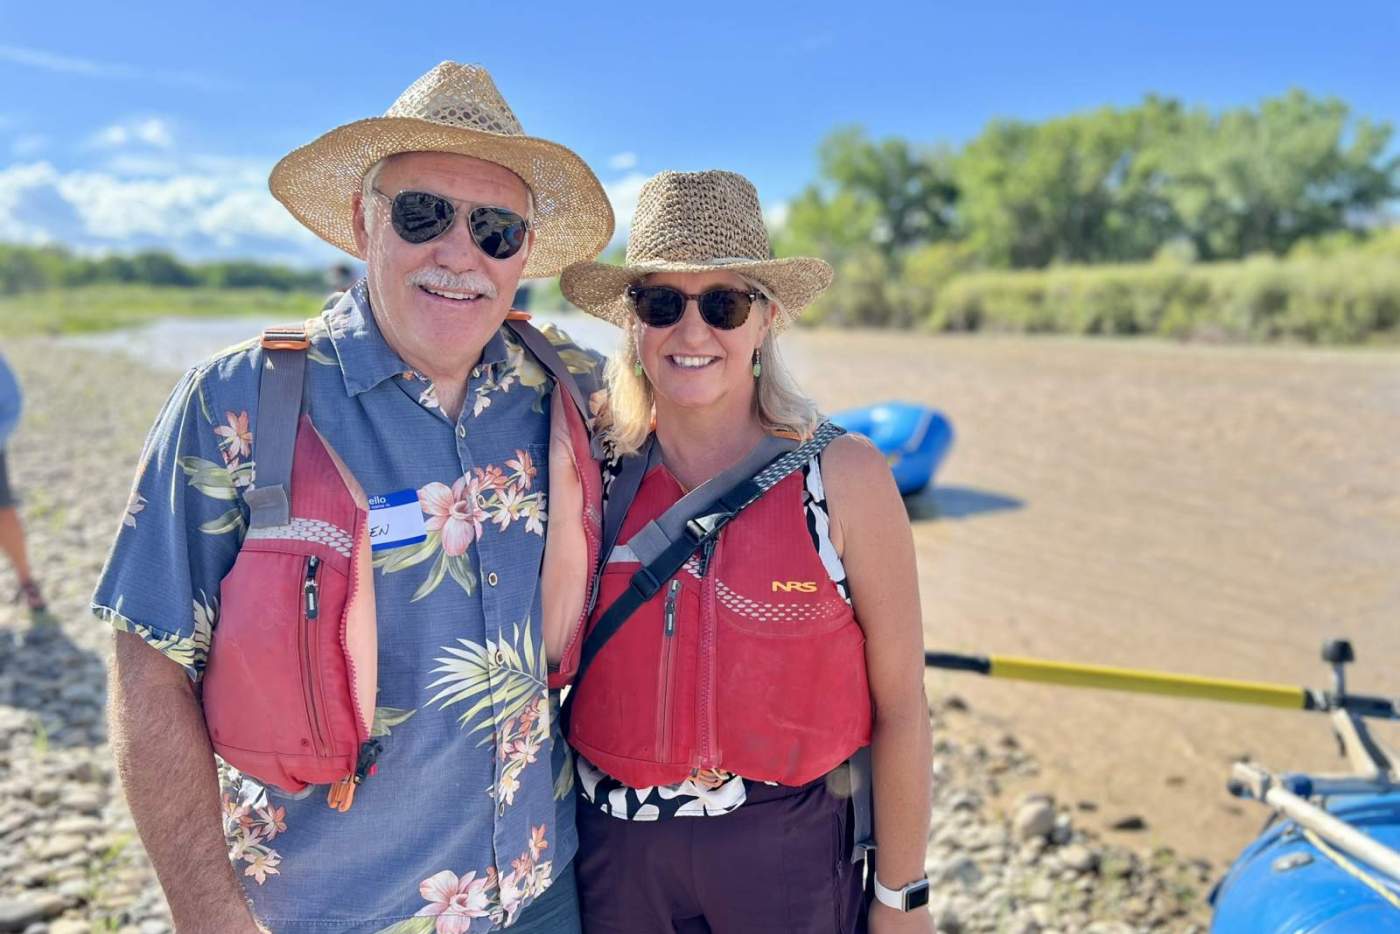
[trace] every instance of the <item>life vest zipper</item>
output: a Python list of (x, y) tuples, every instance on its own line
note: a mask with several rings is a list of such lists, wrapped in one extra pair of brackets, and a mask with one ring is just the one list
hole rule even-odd
[(715, 598), (716, 579), (708, 574), (718, 547), (721, 533), (707, 540), (702, 548), (699, 569), (701, 579), (700, 626), (697, 721), (699, 744), (698, 762), (693, 763), (693, 767), (701, 769), (717, 768), (719, 756), (714, 748), (715, 720), (715, 698), (714, 694), (716, 621)]
[(370, 739), (360, 745), (355, 771), (331, 785), (328, 794), (328, 805), (337, 811), (344, 812), (351, 807), (357, 786), (370, 776), (377, 772), (376, 761), (383, 748), (377, 739)]
[(311, 627), (319, 615), (318, 574), (321, 560), (313, 555), (306, 559), (303, 586), (303, 612), (300, 619), (299, 634), (304, 699), (314, 741), (318, 755), (329, 756), (322, 727), (320, 705), (317, 700), (317, 673), (315, 643)]
[(664, 608), (662, 659), (660, 679), (661, 702), (658, 706), (658, 738), (657, 759), (662, 762), (669, 762), (672, 754), (671, 747), (672, 738), (673, 702), (672, 666), (675, 647), (676, 605), (681, 583), (680, 577), (672, 578), (668, 587)]

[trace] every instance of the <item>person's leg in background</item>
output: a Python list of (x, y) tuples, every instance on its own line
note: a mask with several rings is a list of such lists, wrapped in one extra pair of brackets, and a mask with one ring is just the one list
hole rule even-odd
[(24, 530), (16, 506), (16, 501), (10, 487), (4, 449), (0, 449), (0, 548), (15, 570), (19, 583), (19, 594), (16, 600), (23, 599), (32, 613), (41, 613), (47, 609), (41, 592), (33, 576), (28, 557)]

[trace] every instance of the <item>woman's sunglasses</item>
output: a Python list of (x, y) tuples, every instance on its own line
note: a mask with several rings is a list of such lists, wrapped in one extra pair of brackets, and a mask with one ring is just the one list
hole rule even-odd
[[(403, 191), (392, 197), (375, 187), (374, 192), (391, 201), (391, 223), (398, 235), (407, 243), (422, 244), (441, 236), (450, 229), (457, 214), (457, 207), (450, 199), (429, 192)], [(473, 240), (486, 255), (495, 259), (504, 260), (516, 254), (525, 244), (529, 228), (528, 220), (505, 208), (489, 206), (472, 207), (467, 216), (470, 233)]]
[(712, 327), (721, 330), (731, 330), (742, 325), (747, 318), (753, 303), (763, 296), (756, 290), (743, 291), (725, 288), (710, 289), (698, 295), (690, 294), (672, 287), (659, 286), (632, 286), (627, 289), (626, 295), (636, 315), (641, 322), (651, 327), (663, 328), (673, 326), (682, 319), (688, 302), (694, 299), (705, 322)]

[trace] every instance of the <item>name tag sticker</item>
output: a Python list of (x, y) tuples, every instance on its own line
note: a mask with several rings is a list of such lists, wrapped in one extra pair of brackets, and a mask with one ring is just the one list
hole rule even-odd
[(369, 497), (369, 524), (372, 552), (419, 543), (427, 539), (424, 519), (416, 490), (408, 489), (386, 494)]

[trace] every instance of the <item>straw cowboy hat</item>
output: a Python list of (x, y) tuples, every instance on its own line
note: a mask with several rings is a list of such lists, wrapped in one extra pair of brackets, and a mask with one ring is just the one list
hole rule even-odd
[(760, 284), (779, 304), (773, 325), (777, 330), (786, 326), (832, 282), (832, 268), (820, 259), (804, 257), (774, 259), (756, 188), (744, 177), (732, 172), (714, 170), (692, 173), (664, 172), (648, 180), (641, 190), (628, 241), (625, 264), (617, 266), (596, 262), (578, 262), (565, 270), (560, 282), (564, 297), (587, 312), (624, 328), (632, 316), (625, 297), (625, 289), (651, 273), (730, 271)]
[(578, 155), (558, 144), (526, 135), (484, 67), (444, 61), (408, 87), (384, 115), (342, 125), (288, 154), (274, 167), (268, 183), (272, 193), (304, 225), (327, 242), (363, 260), (353, 238), (353, 198), (360, 193), (365, 174), (379, 160), (398, 153), (425, 151), (461, 154), (498, 164), (518, 174), (533, 194), (535, 243), (522, 273), (523, 278), (553, 276), (570, 263), (595, 258), (611, 237), (614, 225), (612, 208), (598, 179)]

